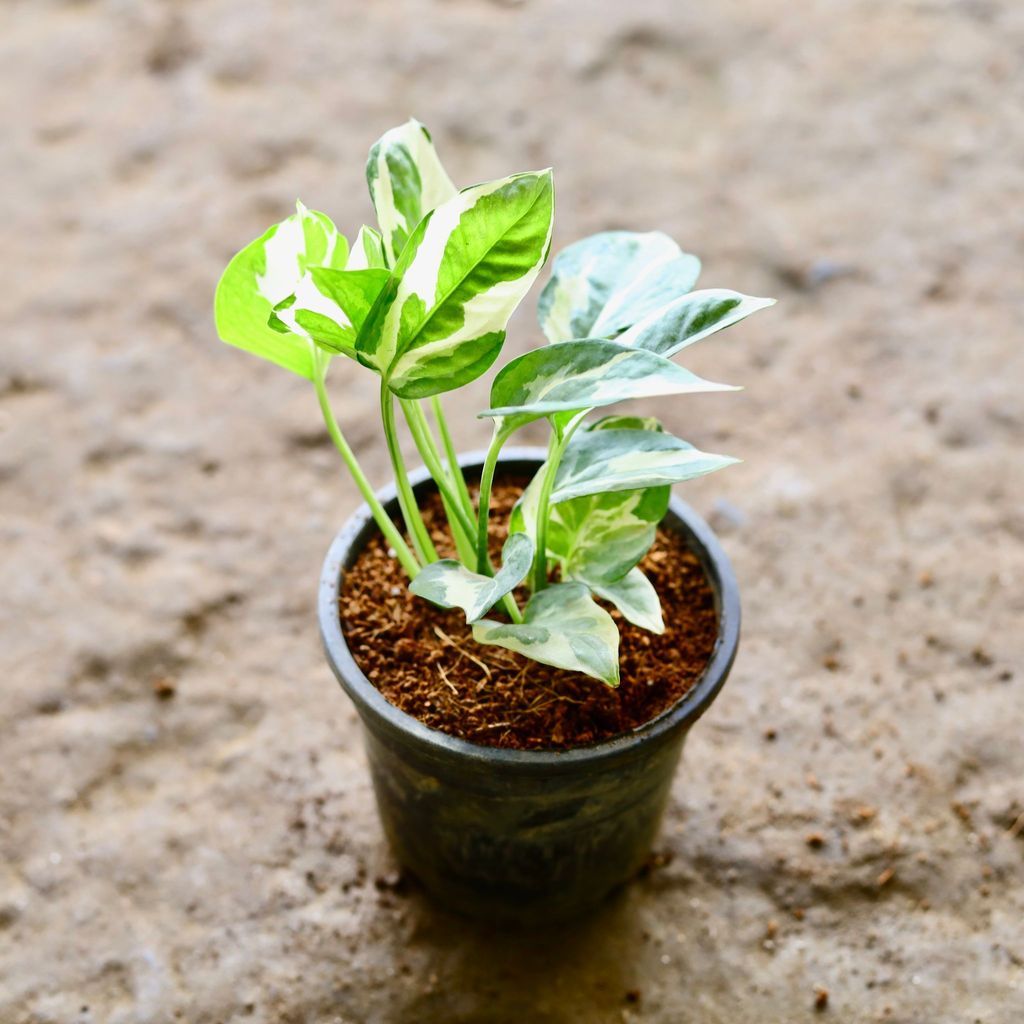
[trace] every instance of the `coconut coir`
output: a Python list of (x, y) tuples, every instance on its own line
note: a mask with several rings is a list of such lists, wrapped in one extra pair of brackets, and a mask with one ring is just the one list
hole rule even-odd
[[(343, 631), (357, 664), (388, 701), (430, 727), (478, 744), (519, 749), (565, 749), (608, 739), (642, 725), (679, 700), (699, 678), (713, 650), (718, 629), (712, 590), (700, 562), (676, 534), (660, 529), (653, 547), (641, 564), (661, 598), (666, 630), (660, 637), (632, 625), (608, 605), (620, 629), (621, 685), (615, 690), (590, 677), (546, 666), (505, 649), (477, 644), (460, 610), (440, 610), (409, 593), (407, 577), (379, 534), (370, 541), (344, 578), (340, 612)], [(494, 562), (498, 565), (510, 511), (526, 481), (505, 481), (494, 487), (489, 538)], [(452, 545), (441, 500), (435, 495), (423, 505), (424, 521), (441, 556), (452, 556)], [(529, 594), (517, 594), (521, 608)], [(500, 618), (500, 606), (489, 615)]]

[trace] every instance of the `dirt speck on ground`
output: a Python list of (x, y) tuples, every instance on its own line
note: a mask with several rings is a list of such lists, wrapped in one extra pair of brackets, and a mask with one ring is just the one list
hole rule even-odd
[[(475, 0), (284, 4), (214, 0), (142, 4), (13, 2), (0, 35), (0, 218), (4, 273), (0, 403), (0, 1019), (6, 1024), (65, 1022), (582, 1022), (1019, 1021), (1024, 1013), (1024, 713), (1020, 696), (1024, 565), (1021, 240), (1024, 8), (1007, 0), (780, 4), (772, 0), (503, 3)], [(555, 249), (600, 228), (664, 229), (704, 259), (702, 284), (779, 297), (780, 305), (684, 353), (687, 368), (747, 390), (644, 404), (689, 442), (745, 460), (682, 491), (718, 530), (743, 586), (744, 638), (732, 679), (690, 738), (658, 849), (666, 857), (585, 922), (537, 935), (510, 934), (450, 918), (403, 880), (380, 835), (355, 715), (324, 666), (314, 620), (321, 556), (358, 497), (321, 433), (309, 384), (215, 341), (210, 315), (214, 282), (230, 254), (301, 200), (329, 212), (350, 236), (369, 216), (361, 161), (379, 132), (413, 114), (428, 123), (458, 184), (552, 164), (558, 193)], [(365, 371), (337, 363), (329, 383), (346, 433), (375, 482), (388, 476)], [(483, 445), (487, 380), (450, 405), (460, 448)], [(539, 342), (532, 297), (514, 319), (503, 361)]]

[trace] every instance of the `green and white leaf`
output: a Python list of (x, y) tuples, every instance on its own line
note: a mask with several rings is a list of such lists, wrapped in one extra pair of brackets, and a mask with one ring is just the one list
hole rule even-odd
[(628, 621), (639, 627), (660, 635), (664, 632), (664, 623), (660, 600), (655, 589), (649, 580), (639, 568), (633, 568), (624, 577), (612, 582), (598, 582), (582, 579), (595, 594), (613, 604)]
[(713, 472), (738, 462), (736, 458), (704, 452), (668, 433), (612, 429), (595, 432), (578, 432), (569, 443), (559, 464), (550, 501), (558, 503), (591, 494), (670, 485)]
[(551, 278), (542, 292), (538, 306), (540, 324), (548, 341), (555, 342), (584, 338), (613, 336), (677, 296), (691, 290), (700, 272), (700, 261), (694, 256), (684, 253), (672, 239), (660, 232), (641, 233), (611, 230), (590, 236), (563, 249), (555, 259)]
[(684, 295), (653, 311), (615, 339), (621, 344), (644, 349), (669, 357), (683, 348), (696, 342), (745, 318), (755, 312), (776, 304), (774, 299), (747, 296), (727, 289), (705, 289)]
[(323, 267), (313, 267), (304, 274), (292, 296), (276, 306), (270, 322), (272, 327), (290, 331), (313, 342), (331, 354), (343, 354), (355, 359), (355, 341), (357, 333), (378, 295), (389, 279), (389, 272), (384, 269), (341, 270)]
[(492, 577), (472, 572), (453, 559), (445, 559), (426, 565), (411, 583), (409, 588), (412, 593), (446, 608), (460, 608), (465, 612), (467, 623), (476, 621), (504, 596), (512, 591), (528, 575), (533, 559), (534, 541), (526, 533), (512, 533), (502, 548), (502, 568)]
[(388, 266), (394, 266), (408, 239), (423, 218), (432, 210), (456, 195), (456, 189), (440, 162), (427, 128), (416, 119), (411, 120), (388, 131), (371, 148), (366, 167), (366, 177), (383, 239), (383, 252)]
[(624, 400), (665, 395), (740, 390), (733, 386), (707, 381), (655, 353), (600, 339), (584, 339), (532, 350), (508, 363), (495, 377), (491, 391), (491, 408), (481, 413), (480, 417), (524, 417), (523, 422), (554, 413), (607, 406)]
[(233, 257), (218, 282), (215, 299), (215, 320), (218, 333), (223, 341), (244, 349), (309, 379), (314, 378), (313, 354), (307, 339), (271, 326), (269, 322), (277, 305), (291, 296), (308, 268), (312, 266), (345, 267), (348, 250), (347, 242), (325, 214), (308, 209), (298, 202), (296, 213), (270, 228)]
[[(610, 582), (620, 579), (642, 560), (654, 541), (657, 525), (667, 512), (671, 487), (663, 485), (637, 490), (596, 493), (549, 505), (546, 553), (560, 562), (563, 578), (573, 577), (591, 585), (595, 582)], [(546, 462), (527, 486), (512, 512), (509, 529), (526, 531), (535, 541), (539, 497), (546, 468)], [(608, 417), (589, 426), (587, 432), (630, 429), (660, 433), (663, 428), (655, 418)]]
[(372, 227), (362, 225), (353, 242), (346, 266), (348, 270), (372, 269), (383, 269), (388, 266), (384, 255), (382, 235)]
[(536, 277), (548, 253), (553, 207), (551, 171), (519, 174), (464, 190), (428, 214), (415, 230), (356, 340), (358, 359), (382, 375), (393, 392), (403, 398), (424, 398), (462, 386), (488, 370), (504, 343), (506, 323)]
[(552, 584), (532, 597), (524, 610), (524, 623), (508, 624), (486, 619), (473, 623), (473, 635), (476, 642), (501, 646), (545, 664), (571, 671), (578, 671), (599, 679), (612, 687), (619, 684), (618, 648), (619, 636), (615, 623), (608, 612), (595, 603), (584, 584), (572, 582)]

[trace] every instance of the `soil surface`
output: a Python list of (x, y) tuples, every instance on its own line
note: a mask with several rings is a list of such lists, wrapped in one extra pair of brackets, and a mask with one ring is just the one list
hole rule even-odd
[[(700, 562), (678, 534), (661, 530), (641, 566), (661, 598), (665, 630), (660, 636), (627, 623), (614, 607), (608, 606), (620, 630), (620, 685), (613, 689), (581, 674), (556, 670), (499, 647), (476, 644), (463, 612), (438, 609), (408, 593), (408, 579), (379, 535), (365, 549), (344, 578), (340, 615), (348, 644), (362, 670), (391, 703), (432, 727), (482, 745), (526, 749), (564, 749), (604, 740), (643, 725), (679, 700), (699, 679), (714, 648), (718, 631), (713, 592)], [(526, 482), (496, 484), (492, 494), (489, 536), (493, 563), (498, 566), (511, 511)], [(441, 499), (436, 494), (424, 507), (424, 522), (441, 557), (456, 557)], [(522, 607), (530, 594), (523, 588), (517, 596)], [(489, 615), (507, 621), (498, 608)]]
[[(898, 1022), (1013, 1024), (1024, 1018), (1024, 426), (1020, 209), (1024, 203), (1024, 5), (1006, 0), (730, 0), (694, 5), (661, 0), (406, 0), (289, 4), (258, 0), (7, 0), (0, 37), (0, 229), (4, 274), (0, 393), (0, 1019), (5, 1024), (328, 1024)], [(324, 552), (358, 497), (326, 439), (309, 384), (214, 339), (212, 288), (229, 255), (302, 199), (353, 232), (369, 215), (361, 162), (378, 133), (413, 113), (429, 125), (458, 184), (552, 164), (558, 193), (554, 248), (605, 227), (662, 228), (705, 259), (702, 283), (780, 298), (779, 305), (677, 357), (700, 375), (746, 386), (745, 392), (634, 404), (692, 443), (745, 461), (680, 490), (716, 527), (741, 579), (745, 632), (731, 681), (690, 737), (650, 869), (588, 921), (525, 936), (449, 918), (403, 881), (381, 838), (355, 714), (323, 661), (315, 623), (316, 582)], [(344, 430), (375, 483), (389, 476), (367, 371), (337, 363), (330, 384)], [(486, 379), (448, 405), (461, 449), (485, 444)], [(501, 362), (539, 342), (533, 295), (515, 317)]]

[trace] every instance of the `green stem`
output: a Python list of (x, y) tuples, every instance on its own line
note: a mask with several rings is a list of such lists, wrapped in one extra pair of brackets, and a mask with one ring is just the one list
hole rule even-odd
[(461, 496), (464, 508), (470, 516), (475, 516), (471, 497), (458, 458), (452, 437), (448, 428), (441, 401), (439, 395), (433, 395), (431, 399), (431, 409), (440, 434), (446, 455), (449, 472)]
[(314, 383), (320, 408), (331, 439), (338, 450), (359, 490), (371, 511), (374, 519), (389, 544), (393, 548), (400, 563), (412, 580), (420, 570), (420, 566), (401, 534), (377, 498), (370, 483), (361, 468), (354, 453), (344, 437), (330, 404), (325, 385), (328, 360), (317, 357)]
[(421, 562), (426, 563), (437, 561), (438, 557), (418, 508), (401, 453), (398, 437), (394, 409), (394, 395), (382, 379), (380, 397), (381, 413), (386, 440), (395, 478), (400, 507), (415, 550)]
[[(492, 577), (494, 571), (490, 561), (488, 546), (489, 508), (494, 475), (501, 448), (514, 431), (504, 429), (500, 421), (496, 421), (493, 437), (487, 453), (481, 475), (477, 519), (476, 572)], [(512, 594), (505, 594), (501, 603), (513, 622), (520, 623), (524, 620)]]
[(493, 436), (482, 467), (479, 492), (477, 519), (476, 566), (477, 573), (492, 575), (493, 571), (490, 561), (488, 545), (489, 511), (491, 494), (497, 462), (501, 449), (512, 432), (503, 429), (501, 421), (496, 421)]
[(586, 415), (585, 411), (575, 416), (563, 428), (552, 422), (552, 434), (550, 439), (544, 477), (538, 501), (536, 527), (536, 548), (534, 566), (533, 592), (536, 594), (547, 586), (546, 536), (548, 527), (550, 498), (560, 462), (565, 450), (575, 431)]
[(460, 494), (440, 461), (440, 456), (421, 407), (417, 402), (409, 400), (399, 400), (412, 436), (421, 455), (443, 498), (452, 534), (462, 560), (471, 558), (473, 547), (474, 523), (463, 507)]

